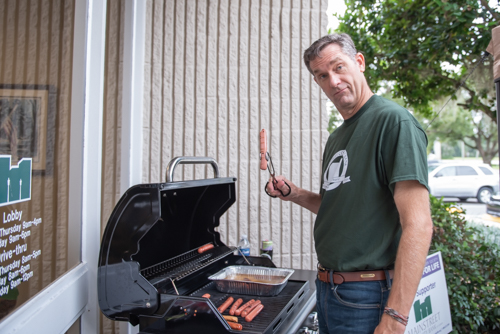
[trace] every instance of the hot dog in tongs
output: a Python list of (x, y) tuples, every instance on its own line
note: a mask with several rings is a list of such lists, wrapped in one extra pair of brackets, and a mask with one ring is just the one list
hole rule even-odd
[[(271, 157), (267, 149), (267, 141), (266, 130), (262, 129), (260, 132), (260, 170), (266, 170), (267, 168), (271, 176), (272, 182), (274, 186), (274, 189), (278, 190), (281, 194), (284, 197), (288, 196), (291, 192), (290, 186), (284, 181), (282, 182), (288, 187), (288, 191), (285, 195), (282, 190), (278, 188), (278, 181), (275, 177), (276, 173), (274, 167)], [(271, 195), (267, 190), (268, 181), (265, 186), (265, 192), (271, 197), (275, 198), (276, 196)]]

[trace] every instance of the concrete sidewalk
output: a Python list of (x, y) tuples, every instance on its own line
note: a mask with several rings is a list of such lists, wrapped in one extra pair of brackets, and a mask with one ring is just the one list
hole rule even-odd
[(472, 221), (476, 223), (480, 223), (487, 226), (491, 226), (496, 227), (500, 229), (500, 217), (493, 216), (488, 214), (484, 214), (479, 216), (475, 216), (465, 215), (465, 219), (468, 221)]

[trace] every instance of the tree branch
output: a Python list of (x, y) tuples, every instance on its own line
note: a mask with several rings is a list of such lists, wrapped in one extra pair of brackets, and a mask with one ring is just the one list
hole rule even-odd
[(489, 5), (489, 4), (487, 0), (481, 0), (481, 4), (486, 8), (497, 22), (500, 21), (500, 14), (493, 10)]

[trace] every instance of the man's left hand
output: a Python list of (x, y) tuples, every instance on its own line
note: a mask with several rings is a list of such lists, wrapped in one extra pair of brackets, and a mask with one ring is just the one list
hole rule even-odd
[(394, 319), (392, 319), (389, 315), (385, 314), (382, 317), (381, 321), (377, 327), (374, 332), (374, 334), (402, 334), (405, 332), (406, 326), (405, 326)]

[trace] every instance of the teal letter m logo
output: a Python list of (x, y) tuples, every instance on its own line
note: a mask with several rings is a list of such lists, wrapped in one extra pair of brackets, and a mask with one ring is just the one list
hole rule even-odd
[(418, 322), (423, 319), (432, 314), (432, 308), (430, 296), (427, 296), (424, 302), (423, 301), (422, 305), (418, 299), (414, 304), (414, 310), (416, 322)]
[(20, 160), (17, 166), (11, 166), (11, 155), (0, 155), (0, 206), (4, 206), (9, 204), (26, 201), (31, 199), (32, 164), (32, 158), (24, 158)]

